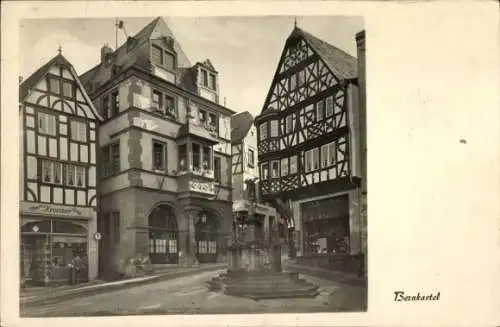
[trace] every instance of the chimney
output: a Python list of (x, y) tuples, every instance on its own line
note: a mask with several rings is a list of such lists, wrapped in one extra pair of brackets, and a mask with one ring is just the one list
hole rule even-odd
[(102, 64), (106, 63), (108, 59), (113, 52), (113, 49), (107, 44), (105, 44), (101, 49), (101, 64)]

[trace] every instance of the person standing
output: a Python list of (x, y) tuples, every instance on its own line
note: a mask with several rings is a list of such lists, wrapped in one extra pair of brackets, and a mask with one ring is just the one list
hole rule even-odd
[(77, 255), (73, 260), (72, 265), (73, 263), (74, 275), (74, 284), (79, 284), (80, 280), (80, 273), (82, 266), (82, 259)]

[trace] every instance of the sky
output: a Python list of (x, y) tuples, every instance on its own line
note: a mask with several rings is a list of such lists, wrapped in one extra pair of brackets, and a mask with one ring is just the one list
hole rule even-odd
[[(272, 16), (246, 17), (163, 17), (191, 62), (203, 61), (208, 58), (219, 73), (220, 94), (221, 104), (225, 101), (227, 107), (236, 112), (248, 111), (255, 116), (260, 113), (272, 81), (286, 39), (293, 29), (295, 16)], [(115, 18), (97, 19), (61, 19), (25, 20), (21, 21), (20, 39), (20, 74), (25, 78), (57, 54), (57, 50), (60, 44), (64, 56), (72, 63), (80, 76), (100, 61), (100, 49), (106, 42), (115, 49)], [(356, 57), (355, 34), (363, 29), (363, 17), (322, 16), (296, 17), (299, 27)], [(126, 33), (130, 36), (134, 35), (156, 17), (119, 18), (124, 21)], [(118, 30), (118, 46), (126, 40), (124, 31)]]

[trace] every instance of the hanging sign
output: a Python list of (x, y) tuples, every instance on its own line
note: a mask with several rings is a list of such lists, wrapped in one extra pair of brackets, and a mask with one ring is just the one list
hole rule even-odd
[(94, 233), (93, 238), (94, 236), (94, 239), (98, 241), (99, 240), (103, 237), (102, 236), (99, 232), (95, 232), (97, 233)]

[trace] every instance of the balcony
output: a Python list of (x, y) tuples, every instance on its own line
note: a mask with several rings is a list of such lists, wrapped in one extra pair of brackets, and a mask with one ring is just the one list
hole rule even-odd
[(213, 145), (219, 143), (219, 141), (217, 133), (216, 126), (203, 122), (195, 121), (192, 117), (188, 117), (187, 123), (180, 128), (179, 133), (177, 138), (182, 139), (187, 137), (191, 137), (204, 140), (206, 144), (209, 143)]

